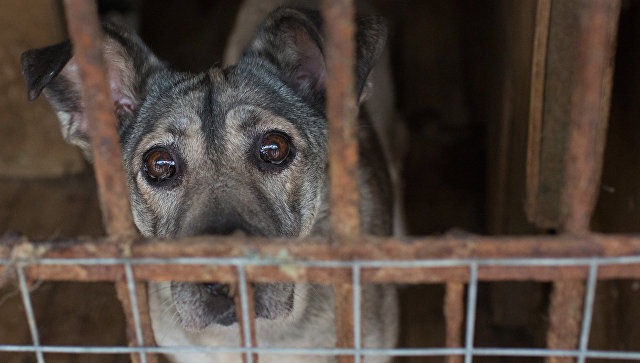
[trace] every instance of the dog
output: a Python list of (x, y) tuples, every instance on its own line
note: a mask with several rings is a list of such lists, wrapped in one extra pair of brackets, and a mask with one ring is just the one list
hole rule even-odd
[[(325, 110), (326, 71), (321, 16), (317, 11), (282, 6), (268, 14), (234, 66), (213, 67), (201, 74), (178, 73), (156, 58), (137, 35), (120, 24), (105, 21), (103, 46), (135, 224), (144, 237), (174, 238), (208, 234), (230, 234), (239, 231), (251, 236), (300, 238), (329, 235), (329, 194), (326, 115)], [(160, 346), (205, 346), (238, 347), (240, 343), (232, 289), (227, 284), (173, 282), (149, 283), (149, 305), (155, 339)], [(278, 282), (253, 284), (258, 347), (333, 348), (336, 343), (333, 287), (308, 283)], [(23, 53), (21, 60), (30, 101), (43, 92), (59, 118), (64, 139), (81, 148), (90, 161), (92, 157), (78, 71), (69, 41)], [(361, 198), (361, 224), (363, 232), (376, 235), (392, 234), (393, 194), (384, 151), (366, 113), (360, 111), (358, 136), (360, 142), (358, 175)], [(397, 298), (394, 286), (362, 284), (363, 347), (370, 348), (393, 348), (397, 340)], [(386, 27), (381, 17), (357, 17), (356, 92), (361, 104), (371, 92), (371, 71), (385, 44)], [(174, 363), (226, 363), (243, 361), (239, 353), (175, 353), (167, 356)], [(336, 362), (336, 357), (318, 356), (260, 354), (260, 362)], [(365, 363), (390, 362), (390, 357), (366, 356)]]

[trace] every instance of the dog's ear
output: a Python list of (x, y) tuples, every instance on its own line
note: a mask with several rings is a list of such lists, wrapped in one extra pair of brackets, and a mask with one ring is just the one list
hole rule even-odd
[[(288, 84), (301, 95), (318, 100), (323, 100), (326, 87), (326, 70), (324, 39), (322, 29), (322, 20), (319, 12), (300, 9), (283, 7), (275, 10), (267, 17), (260, 27), (255, 37), (244, 52), (244, 56), (253, 57), (260, 57), (275, 65)], [(369, 84), (368, 79), (372, 69), (384, 46), (387, 34), (387, 28), (385, 22), (381, 17), (373, 16), (356, 18), (357, 29), (356, 36), (356, 92), (361, 101)]]
[[(72, 46), (69, 40), (55, 45), (26, 51), (21, 56), (22, 71), (27, 83), (28, 99), (33, 102), (43, 91), (59, 118), (62, 134), (69, 143), (79, 146), (90, 160), (91, 157), (88, 129), (88, 122), (82, 101), (79, 70), (72, 54)], [(136, 35), (121, 25), (111, 22), (103, 24), (104, 35), (103, 44), (110, 91), (114, 104), (114, 109), (120, 129), (135, 120), (147, 77), (161, 64)]]

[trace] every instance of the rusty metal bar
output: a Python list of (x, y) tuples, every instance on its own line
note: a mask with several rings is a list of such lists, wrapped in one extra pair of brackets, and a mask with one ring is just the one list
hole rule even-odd
[[(336, 309), (336, 315), (337, 345), (338, 348), (353, 348), (354, 336), (354, 313), (352, 296), (353, 298), (353, 285), (349, 282), (339, 283), (334, 284), (334, 288)], [(337, 357), (340, 363), (355, 362), (355, 356), (347, 355)]]
[[(118, 133), (116, 129), (116, 122), (107, 79), (107, 68), (103, 59), (102, 36), (95, 2), (83, 0), (65, 0), (65, 11), (69, 32), (74, 48), (74, 59), (78, 67), (82, 86), (82, 98), (85, 112), (89, 121), (89, 131), (92, 148), (92, 155), (104, 225), (109, 235), (133, 237), (137, 234), (133, 221), (125, 179)], [(115, 283), (127, 318), (138, 315), (130, 300), (125, 292), (127, 288), (124, 282), (120, 281)], [(149, 315), (140, 313), (141, 320), (137, 326), (142, 326), (145, 342), (154, 343)], [(133, 287), (137, 294), (139, 302), (146, 304), (146, 285), (137, 282)], [(127, 319), (128, 333), (135, 332), (134, 323), (131, 319)], [(134, 343), (134, 334), (129, 334), (129, 341)], [(155, 356), (149, 356), (149, 362), (156, 362)], [(132, 361), (137, 362), (137, 356), (132, 354)], [(143, 354), (140, 359), (145, 363), (146, 358)], [(144, 344), (141, 339), (137, 343)]]
[[(584, 284), (581, 280), (571, 280), (567, 281), (554, 281), (549, 310), (549, 328), (547, 334), (547, 346), (551, 349), (574, 349), (578, 344), (578, 339), (581, 323), (583, 309), (582, 308), (582, 300), (584, 296), (585, 289)], [(547, 362), (551, 363), (572, 362), (575, 360), (570, 357), (548, 357)]]
[[(589, 232), (590, 222), (599, 189), (612, 83), (614, 50), (620, 6), (620, 1), (602, 0), (584, 0), (580, 6), (580, 38), (578, 46), (578, 59), (576, 63), (576, 81), (571, 100), (571, 112), (567, 154), (565, 160), (565, 172), (562, 192), (561, 217), (563, 232), (575, 234), (585, 234)], [(582, 318), (585, 287), (583, 280), (554, 282), (550, 306), (550, 322), (547, 338), (547, 346), (552, 349), (575, 349), (578, 345)], [(574, 358), (562, 357), (549, 357), (546, 362), (553, 363), (573, 362)]]
[[(585, 235), (484, 236), (466, 235), (462, 237), (455, 236), (394, 238), (364, 235), (359, 237), (360, 242), (368, 246), (364, 249), (354, 245), (332, 245), (329, 238), (317, 238), (297, 239), (230, 236), (207, 236), (189, 237), (172, 240), (152, 239), (140, 240), (131, 245), (130, 258), (196, 258), (204, 256), (211, 258), (240, 258), (261, 256), (255, 261), (326, 261), (377, 260), (384, 261), (468, 259), (549, 258), (582, 258), (640, 256), (640, 235), (592, 234)], [(60, 239), (53, 242), (39, 242), (10, 236), (0, 237), (0, 264), (2, 259), (8, 261), (14, 256), (22, 260), (60, 259), (65, 258), (92, 259), (116, 259), (122, 257), (118, 245), (106, 243), (111, 238), (81, 239)], [(207, 266), (212, 274), (219, 267)], [(79, 279), (85, 279), (89, 276), (78, 275)], [(409, 262), (405, 267), (416, 267)], [(286, 258), (282, 254), (283, 249), (287, 251)]]
[[(136, 243), (131, 247), (131, 256), (134, 260), (122, 259), (116, 246), (98, 241), (94, 243), (69, 240), (52, 243), (34, 243), (0, 238), (0, 263), (8, 263), (12, 253), (29, 266), (24, 267), (31, 278), (85, 281), (124, 280), (121, 263), (131, 261), (136, 278), (143, 280), (235, 281), (234, 263), (246, 264), (248, 281), (261, 282), (278, 280), (295, 281), (338, 282), (347, 283), (351, 281), (349, 269), (356, 263), (362, 266), (362, 281), (370, 282), (440, 283), (446, 281), (467, 282), (467, 261), (479, 261), (478, 279), (488, 281), (533, 279), (538, 281), (586, 279), (589, 263), (593, 260), (600, 262), (599, 279), (640, 277), (640, 236), (590, 234), (583, 236), (480, 237), (431, 237), (402, 240), (369, 236), (361, 236), (362, 242), (369, 244), (365, 250), (353, 245), (329, 245), (328, 239), (292, 240), (275, 240), (270, 243), (265, 239), (212, 236), (195, 237), (172, 241), (147, 240)], [(537, 259), (547, 259), (542, 262), (531, 263)], [(281, 255), (283, 250), (287, 251), (286, 259)], [(624, 260), (611, 262), (616, 257)], [(513, 259), (516, 263), (504, 263)]]
[(107, 69), (102, 54), (102, 35), (95, 2), (83, 0), (65, 0), (65, 8), (69, 34), (73, 43), (74, 51), (74, 59), (77, 64), (82, 84), (82, 98), (85, 112), (90, 123), (89, 129), (92, 147), (92, 153), (104, 224), (109, 235), (135, 235), (136, 231), (130, 209), (129, 194), (125, 182), (125, 178), (113, 104), (110, 95), (106, 73)]
[(357, 108), (354, 85), (355, 53), (355, 9), (352, 0), (324, 0), (322, 11), (325, 24), (327, 77), (326, 82), (327, 91), (326, 95), (327, 115), (329, 130), (329, 161), (331, 185), (331, 219), (332, 231), (338, 239), (360, 234), (359, 195), (357, 181), (358, 155), (357, 132)]
[[(444, 313), (446, 325), (446, 331), (445, 346), (448, 348), (457, 348), (461, 347), (462, 327), (464, 312), (464, 284), (461, 282), (450, 282), (446, 284), (446, 288), (444, 304)], [(451, 355), (446, 358), (446, 363), (462, 363), (464, 357), (456, 355)]]
[(589, 224), (599, 190), (600, 181), (612, 83), (614, 51), (620, 7), (620, 0), (583, 0), (579, 48), (579, 60), (577, 64), (577, 80), (572, 98), (572, 109), (570, 122), (569, 141), (565, 163), (566, 167), (565, 182), (563, 190), (562, 217), (564, 231), (570, 233), (583, 233), (589, 230)]
[[(352, 0), (323, 0), (322, 5), (322, 13), (325, 24), (327, 74), (326, 83), (326, 102), (329, 131), (329, 171), (331, 186), (331, 213), (330, 217), (333, 237), (340, 243), (357, 242), (353, 237), (360, 235), (359, 192), (357, 179), (358, 161), (357, 124), (357, 107), (355, 93), (355, 7)], [(335, 297), (337, 346), (341, 348), (353, 347), (354, 338), (353, 317), (353, 285), (349, 282), (334, 285), (334, 293)], [(355, 362), (355, 356), (338, 356), (339, 363)]]

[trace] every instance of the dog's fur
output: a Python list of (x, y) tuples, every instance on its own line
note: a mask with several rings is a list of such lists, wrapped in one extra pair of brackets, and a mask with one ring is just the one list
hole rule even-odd
[[(104, 50), (135, 222), (142, 235), (168, 238), (206, 234), (226, 234), (239, 231), (256, 236), (295, 238), (328, 234), (328, 187), (327, 130), (324, 98), (326, 69), (324, 60), (321, 18), (317, 12), (294, 8), (279, 8), (268, 16), (236, 65), (225, 68), (213, 67), (203, 74), (187, 74), (174, 71), (157, 59), (135, 34), (115, 23), (104, 23)], [(239, 346), (239, 334), (232, 294), (226, 285), (168, 282), (149, 284), (150, 309), (156, 341), (163, 346), (182, 345)], [(262, 347), (335, 347), (334, 293), (330, 286), (296, 283), (253, 284), (258, 345)], [(59, 117), (64, 138), (81, 148), (91, 160), (84, 107), (80, 97), (79, 76), (69, 41), (52, 46), (24, 52), (22, 62), (30, 99), (35, 99), (43, 91)], [(359, 170), (362, 228), (365, 233), (384, 235), (392, 232), (392, 194), (384, 154), (366, 114), (362, 112), (359, 119), (360, 161)], [(363, 343), (364, 347), (389, 348), (394, 346), (397, 333), (397, 306), (394, 287), (365, 284), (362, 291), (363, 315)], [(386, 30), (381, 18), (360, 16), (357, 20), (357, 50), (356, 89), (362, 100), (368, 92), (370, 72), (384, 45)], [(262, 159), (260, 146), (264, 136), (275, 131), (291, 143), (289, 156), (280, 164), (272, 164)], [(148, 160), (155, 149), (167, 153), (175, 163), (173, 174), (160, 182), (149, 175)], [(240, 354), (194, 354), (171, 355), (173, 362), (241, 362)], [(336, 357), (313, 357), (261, 355), (260, 362), (334, 362)], [(389, 362), (386, 357), (366, 357), (365, 362)]]

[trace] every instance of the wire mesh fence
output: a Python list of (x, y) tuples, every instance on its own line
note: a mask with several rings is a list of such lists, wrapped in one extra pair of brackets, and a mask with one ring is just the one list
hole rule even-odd
[[(382, 242), (358, 259), (326, 259), (346, 252), (327, 244), (311, 244), (289, 249), (294, 258), (278, 256), (277, 251), (283, 247), (247, 243), (239, 248), (234, 257), (170, 257), (94, 258), (46, 257), (55, 254), (64, 255), (63, 249), (45, 248), (46, 253), (12, 260), (2, 259), (0, 263), (16, 268), (19, 283), (33, 341), (33, 345), (0, 345), (0, 351), (33, 352), (42, 363), (44, 353), (109, 354), (139, 354), (141, 361), (147, 361), (147, 354), (168, 353), (236, 353), (244, 355), (246, 361), (254, 361), (254, 355), (269, 354), (283, 354), (325, 356), (351, 356), (356, 362), (367, 356), (459, 356), (469, 363), (473, 357), (489, 356), (522, 357), (571, 357), (582, 363), (589, 358), (616, 359), (640, 359), (640, 351), (605, 351), (588, 349), (597, 279), (640, 278), (640, 256), (621, 253), (635, 251), (640, 244), (640, 240), (627, 237), (602, 236), (600, 240), (580, 238), (549, 237), (537, 243), (527, 238), (516, 239), (511, 245), (503, 241), (482, 240), (478, 242), (458, 241), (448, 238), (412, 242)], [(527, 280), (585, 279), (586, 283), (582, 326), (577, 349), (506, 348), (478, 347), (474, 345), (478, 281)], [(212, 281), (211, 269), (226, 268), (215, 281), (232, 282), (238, 284), (240, 322), (242, 326), (242, 346), (224, 347), (201, 346), (162, 347), (144, 346), (135, 279), (154, 279), (152, 268), (162, 266), (168, 277), (185, 274), (184, 267), (190, 267), (188, 275), (192, 280)], [(379, 349), (363, 347), (361, 333), (362, 299), (360, 291), (363, 283), (396, 281), (398, 275), (411, 276), (403, 280), (415, 283), (441, 283), (454, 280), (466, 283), (466, 305), (464, 339), (459, 347)], [(136, 344), (132, 347), (41, 346), (29, 293), (28, 280), (44, 278), (54, 279), (73, 278), (78, 266), (88, 269), (99, 268), (102, 274), (84, 273), (74, 278), (89, 280), (111, 278), (126, 281), (133, 308)], [(330, 283), (353, 283), (352, 308), (354, 312), (353, 339), (346, 348), (260, 347), (252, 336), (255, 329), (250, 311), (251, 300), (248, 288), (251, 282), (276, 280), (311, 281)], [(422, 254), (439, 255), (433, 251), (447, 251), (443, 258), (392, 259), (376, 260), (365, 258), (395, 246), (397, 257), (410, 252), (401, 250), (400, 243), (415, 252), (416, 245), (423, 248)], [(467, 249), (469, 245), (504, 246), (503, 252), (487, 259), (487, 251)], [(88, 256), (91, 249), (94, 254), (109, 254), (103, 247), (76, 248), (76, 253)], [(545, 251), (538, 257), (516, 257), (524, 248)], [(321, 252), (306, 259), (299, 259), (309, 245)], [(184, 250), (184, 242), (165, 242), (165, 246)], [(214, 256), (225, 248), (220, 246), (217, 252), (210, 248), (209, 254)], [(143, 253), (134, 249), (133, 254), (151, 255), (150, 250)], [(211, 245), (223, 243), (212, 238)], [(583, 257), (565, 257), (572, 253)], [(625, 247), (615, 252), (615, 245)], [(252, 257), (240, 257), (245, 253)], [(202, 274), (194, 274), (199, 268)]]
[[(218, 258), (196, 257), (159, 258), (46, 258), (35, 260), (16, 260), (12, 262), (15, 267), (33, 341), (33, 345), (0, 345), (0, 351), (25, 352), (35, 353), (39, 362), (44, 362), (43, 353), (112, 354), (140, 354), (140, 361), (146, 361), (146, 354), (169, 353), (236, 353), (245, 355), (246, 361), (252, 362), (254, 354), (283, 354), (325, 356), (352, 356), (356, 362), (367, 356), (462, 356), (465, 362), (470, 362), (473, 357), (487, 356), (530, 357), (571, 357), (582, 363), (588, 358), (617, 359), (640, 359), (640, 352), (626, 351), (601, 351), (589, 349), (589, 338), (598, 278), (611, 278), (615, 276), (610, 273), (599, 276), (599, 270), (610, 268), (619, 271), (625, 271), (624, 277), (640, 277), (640, 256), (619, 256), (613, 257), (514, 258), (466, 258), (394, 260), (291, 260), (279, 261), (275, 258)], [(491, 277), (493, 268), (512, 271), (530, 268), (554, 267), (558, 272), (563, 269), (580, 268), (580, 275), (586, 274), (586, 293), (584, 299), (583, 321), (577, 349), (490, 348), (474, 346), (478, 282)], [(176, 266), (220, 266), (231, 267), (236, 273), (235, 279), (239, 289), (242, 330), (244, 345), (235, 347), (190, 346), (172, 347), (151, 347), (142, 345), (143, 339), (135, 288), (135, 269), (151, 265)], [(381, 279), (371, 272), (382, 268), (389, 270), (400, 270), (405, 275), (413, 269), (441, 269), (432, 276), (436, 276), (442, 271), (464, 271), (462, 278), (467, 284), (464, 342), (461, 347), (380, 349), (362, 347), (361, 326), (361, 312), (362, 304), (360, 290), (362, 282)], [(256, 267), (272, 267), (286, 270), (294, 267), (302, 270), (316, 268), (342, 271), (337, 280), (343, 281), (349, 276), (354, 287), (352, 296), (354, 316), (353, 340), (348, 348), (329, 348), (261, 347), (253, 342), (251, 336), (253, 329), (249, 312), (250, 299), (247, 287), (252, 278), (261, 275)], [(110, 267), (123, 270), (133, 307), (137, 346), (125, 347), (44, 346), (40, 344), (38, 329), (31, 302), (26, 270), (44, 266), (64, 266), (73, 267), (78, 265)], [(436, 278), (423, 274), (426, 283), (441, 282)], [(8, 260), (1, 260), (4, 265)]]

